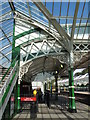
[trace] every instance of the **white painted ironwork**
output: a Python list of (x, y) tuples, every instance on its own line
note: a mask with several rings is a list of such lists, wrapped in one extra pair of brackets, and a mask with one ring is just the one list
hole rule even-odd
[[(90, 27), (90, 25), (88, 22), (90, 18), (89, 17), (90, 13), (88, 16), (88, 18), (82, 15), (85, 10), (86, 0), (82, 8), (83, 8), (80, 13), (81, 13), (80, 17), (77, 16), (78, 11), (78, 7), (80, 7), (78, 2), (76, 2), (76, 8), (74, 12), (73, 10), (74, 15), (73, 13), (74, 16), (70, 16), (69, 14), (71, 1), (68, 2), (67, 14), (66, 16), (62, 16), (62, 2), (64, 1), (61, 1), (60, 6), (60, 14), (57, 16), (52, 16), (54, 15), (53, 11), (55, 7), (53, 2), (52, 8), (52, 12), (51, 14), (47, 7), (45, 1), (45, 6), (40, 0), (40, 4), (35, 1), (37, 0), (33, 0), (36, 5), (37, 6), (30, 5), (27, 0), (27, 2), (21, 1), (22, 3), (21, 5), (20, 3), (15, 1), (9, 0), (10, 3), (1, 9), (3, 10), (7, 10), (5, 13), (2, 12), (2, 14), (0, 17), (0, 22), (3, 23), (4, 23), (4, 28), (6, 28), (5, 30), (4, 30), (6, 37), (7, 38), (11, 37), (13, 34), (10, 32), (10, 27), (12, 25), (9, 25), (11, 21), (8, 20), (14, 19), (15, 21), (15, 30), (16, 28), (15, 34), (19, 34), (23, 32), (31, 29), (31, 27), (34, 28), (38, 27), (42, 29), (38, 32), (44, 32), (46, 38), (40, 38), (37, 42), (41, 44), (41, 46), (38, 46), (35, 41), (36, 40), (33, 40), (30, 42), (28, 41), (32, 39), (30, 38), (35, 38), (34, 36), (28, 35), (25, 36), (17, 40), (16, 41), (17, 45), (19, 45), (27, 41), (27, 47), (23, 46), (21, 46), (21, 48), (23, 52), (22, 57), (22, 61), (24, 57), (25, 59), (26, 60), (21, 62), (25, 63), (23, 62), (27, 63), (29, 59), (28, 58), (30, 55), (32, 58), (32, 60), (41, 56), (39, 54), (41, 51), (43, 54), (42, 56), (51, 56), (54, 58), (56, 58), (63, 63), (67, 64), (69, 63), (67, 55), (68, 54), (64, 52), (68, 51), (71, 54), (71, 48), (69, 40), (71, 38), (73, 38), (73, 52), (72, 61), (74, 65), (83, 58), (83, 55), (90, 51), (90, 42), (88, 33), (86, 33), (87, 29), (87, 27)], [(0, 61), (4, 60), (2, 59), (8, 57), (12, 52), (9, 51), (8, 53), (0, 55)], [(9, 44), (8, 44), (3, 48), (2, 46), (0, 49), (1, 52), (8, 47)], [(5, 40), (5, 36), (3, 34), (1, 38), (0, 37), (0, 41), (1, 41)], [(66, 20), (66, 22), (65, 24), (61, 24), (61, 19), (62, 19)], [(71, 20), (69, 19), (73, 20), (73, 23), (69, 24), (67, 21), (68, 20)], [(36, 54), (33, 54), (32, 50), (36, 49)], [(86, 23), (83, 23), (82, 20), (87, 20)], [(46, 45), (46, 50), (42, 48)], [(12, 8), (9, 11), (7, 9), (10, 7)], [(0, 5), (3, 5), (7, 3), (5, 3), (1, 3)], [(65, 55), (62, 55), (61, 52), (65, 53)], [(60, 24), (59, 24), (57, 24), (58, 19)], [(84, 31), (82, 34), (81, 32), (84, 30)], [(54, 53), (50, 53), (53, 51), (54, 51)], [(50, 38), (52, 39), (48, 39), (48, 37)], [(7, 61), (9, 59), (6, 59), (6, 60)], [(40, 35), (42, 34), (40, 33), (39, 33)], [(27, 71), (26, 68), (25, 71)], [(8, 5), (10, 4), (11, 6)], [(58, 26), (58, 25), (59, 25), (59, 29)], [(32, 43), (32, 48), (31, 46)], [(66, 51), (64, 51), (65, 50), (66, 48)], [(78, 20), (78, 24), (77, 22)]]

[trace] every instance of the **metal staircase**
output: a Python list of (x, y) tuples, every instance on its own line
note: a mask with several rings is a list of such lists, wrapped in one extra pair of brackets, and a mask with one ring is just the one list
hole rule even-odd
[(0, 120), (1, 120), (6, 107), (12, 92), (17, 80), (19, 74), (19, 70), (17, 69), (19, 69), (18, 64), (20, 62), (16, 61), (16, 58), (8, 69), (6, 68), (4, 68), (0, 67)]
[[(6, 68), (0, 68), (0, 81), (1, 81), (3, 76), (4, 76), (8, 69)], [(3, 80), (0, 85), (0, 89), (1, 89), (3, 85), (9, 76), (9, 75), (11, 71), (11, 69), (10, 69)]]

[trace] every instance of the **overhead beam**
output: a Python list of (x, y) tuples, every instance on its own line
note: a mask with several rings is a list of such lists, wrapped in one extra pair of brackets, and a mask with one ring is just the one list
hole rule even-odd
[[(52, 16), (54, 17), (49, 18), (53, 20), (54, 19), (73, 19), (73, 16)], [(89, 19), (90, 21), (90, 18), (84, 17), (80, 18), (82, 17), (77, 17), (77, 20), (82, 20), (80, 19), (85, 20)]]
[(14, 37), (14, 40), (18, 39), (24, 36), (35, 32), (40, 31), (40, 28), (33, 28), (35, 29), (31, 29), (27, 31), (23, 32), (19, 34)]
[(77, 33), (76, 39), (78, 37), (80, 29), (82, 19), (83, 15), (86, 2), (86, 0), (85, 1), (83, 7), (83, 8), (80, 21), (79, 26)]
[(45, 7), (46, 5), (46, 0), (45, 1)]
[(32, 0), (33, 2), (40, 10), (45, 16), (52, 24), (58, 32), (59, 32), (60, 36), (64, 36), (65, 39), (70, 40), (70, 36), (66, 33), (60, 25), (56, 20), (56, 19), (51, 20), (53, 19), (49, 19), (54, 16), (47, 10), (47, 9), (40, 0), (38, 0), (38, 2), (35, 1), (37, 0)]
[[(9, 32), (7, 36), (8, 38), (12, 36), (13, 36), (12, 32), (11, 32), (10, 33)], [(0, 41), (5, 39), (7, 37), (3, 36), (0, 38)]]
[(53, 16), (54, 8), (54, 0), (53, 0), (52, 10), (52, 14)]
[(0, 52), (6, 49), (7, 48), (8, 48), (12, 45), (9, 44), (5, 46), (0, 49)]
[[(68, 5), (67, 12), (67, 16), (68, 16), (70, 4), (70, 0), (69, 0)], [(66, 17), (66, 22), (65, 26), (67, 29), (67, 19)]]
[[(62, 0), (61, 0), (60, 5), (60, 11), (59, 15), (61, 18), (61, 10), (62, 4)], [(60, 22), (60, 17), (59, 19), (59, 24)]]
[(4, 35), (7, 39), (10, 44), (12, 45), (11, 41), (9, 39), (2, 28), (0, 26), (0, 28)]
[(3, 56), (4, 57), (10, 62), (10, 61), (7, 56), (5, 56), (0, 50), (0, 52)]
[(79, 6), (79, 0), (77, 0), (76, 5), (74, 16), (73, 20), (73, 24), (71, 34), (71, 41), (73, 39), (74, 35), (75, 28), (76, 24), (77, 17)]
[(40, 37), (42, 38), (38, 37), (33, 39), (32, 39), (25, 42), (17, 46), (21, 46), (25, 47), (29, 46), (32, 42), (36, 43), (44, 41), (42, 40), (47, 38), (45, 37)]
[(28, 8), (30, 18), (31, 16), (31, 12), (29, 4), (29, 0), (27, 0), (27, 3), (26, 1)]
[[(90, 11), (88, 14), (88, 17), (85, 27), (82, 39), (84, 38), (85, 32), (88, 25), (90, 16)], [(89, 31), (89, 28), (88, 29)]]
[[(17, 11), (17, 14), (18, 16), (16, 17), (16, 20), (18, 20), (19, 16), (21, 21), (25, 23), (25, 24), (31, 25), (31, 26), (38, 27), (42, 30), (49, 35), (52, 36), (54, 39), (56, 39), (59, 45), (61, 45), (62, 47), (65, 48), (65, 50), (67, 50), (69, 52), (70, 50), (69, 50), (68, 44), (64, 42), (64, 40), (61, 37), (59, 37), (53, 34), (53, 32), (49, 31), (49, 28), (42, 24), (43, 24), (32, 19), (33, 21), (31, 22), (31, 20), (29, 19), (30, 18), (21, 13), (20, 11), (19, 12)], [(55, 34), (57, 33), (55, 32)], [(29, 21), (30, 20), (30, 21)], [(64, 43), (63, 42), (64, 42)]]
[(10, 6), (13, 13), (14, 15), (15, 13), (15, 8), (12, 0), (8, 0)]
[(20, 48), (27, 54), (28, 52), (26, 50), (25, 51), (23, 47)]
[(9, 61), (5, 62), (1, 65), (4, 66), (6, 67), (9, 62)]
[(6, 55), (6, 60), (7, 58), (9, 62), (10, 61), (7, 56), (13, 52), (11, 51), (10, 51), (4, 55), (2, 52), (1, 53), (3, 56), (0, 57), (0, 60), (4, 58)]

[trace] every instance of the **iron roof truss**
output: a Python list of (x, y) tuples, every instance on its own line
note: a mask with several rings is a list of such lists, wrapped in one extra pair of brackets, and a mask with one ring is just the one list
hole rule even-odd
[[(29, 4), (29, 0), (26, 0), (25, 5), (28, 7), (23, 6), (18, 3), (18, 5), (26, 9), (29, 15), (26, 14), (26, 10), (23, 14), (20, 10), (22, 9), (18, 9), (17, 11), (17, 4), (15, 7), (16, 2), (12, 0), (8, 0), (9, 5), (6, 6), (1, 9), (4, 10), (5, 10), (9, 8), (10, 6), (11, 10), (7, 10), (7, 12), (3, 13), (2, 11), (2, 16), (0, 16), (0, 24), (4, 24), (4, 25), (2, 28), (0, 25), (0, 28), (2, 32), (3, 33), (1, 39), (0, 37), (0, 42), (6, 39), (9, 43), (5, 46), (0, 49), (0, 54), (2, 54), (2, 56), (0, 59), (6, 58), (8, 62), (5, 63), (9, 63), (11, 61), (8, 57), (8, 55), (12, 53), (12, 51), (8, 51), (5, 55), (3, 52), (5, 49), (12, 45), (12, 42), (10, 38), (11, 37), (13, 36), (12, 32), (10, 31), (11, 27), (11, 24), (9, 27), (10, 20), (14, 20), (17, 21), (17, 19), (30, 26), (34, 26), (34, 30), (30, 27), (30, 30), (26, 31), (23, 30), (23, 32), (18, 34), (13, 38), (16, 40), (20, 39), (20, 38), (30, 34), (30, 33), (38, 31), (43, 31), (47, 34), (46, 38), (45, 35), (44, 37), (46, 40), (47, 41), (43, 41), (43, 37), (42, 38), (34, 38), (37, 39), (37, 42), (42, 42), (42, 47), (45, 42), (50, 48), (50, 50), (48, 52), (49, 55), (51, 49), (55, 51), (54, 52), (58, 54), (58, 51), (54, 49), (56, 42), (61, 46), (67, 51), (70, 53), (71, 47), (71, 41), (76, 48), (75, 47), (74, 52), (77, 52), (78, 47), (80, 49), (78, 50), (84, 52), (89, 50), (87, 49), (86, 51), (86, 46), (90, 51), (90, 43), (88, 42), (90, 38), (85, 38), (85, 33), (87, 29), (87, 27), (90, 27), (89, 21), (90, 19), (90, 10), (88, 13), (88, 18), (83, 16), (85, 10), (86, 0), (84, 2), (81, 13), (80, 17), (78, 17), (79, 7), (79, 1), (77, 0), (76, 5), (75, 11), (74, 12), (74, 16), (71, 16), (69, 15), (70, 3), (71, 5), (70, 0), (68, 2), (66, 16), (62, 16), (62, 9), (63, 5), (62, 4), (62, 0), (61, 0), (60, 4), (60, 8), (59, 14), (58, 16), (54, 16), (55, 2), (55, 0), (53, 0), (51, 12), (49, 11), (47, 7), (48, 3), (45, 1), (44, 5), (40, 0), (38, 0), (38, 3), (36, 0), (32, 0), (32, 1), (36, 6), (37, 7), (32, 6)], [(38, 52), (36, 56), (38, 56), (38, 55), (40, 51), (44, 53), (42, 54), (46, 54), (46, 52), (41, 50), (35, 43), (33, 38), (30, 42), (29, 40), (24, 43), (21, 44), (21, 48), (26, 54), (25, 62), (30, 54), (34, 59), (35, 56), (31, 53), (31, 49), (33, 45), (38, 49)], [(38, 20), (32, 17), (34, 17), (32, 13), (32, 8), (34, 9), (33, 13), (37, 16), (41, 17), (48, 22), (48, 25), (43, 24), (39, 21), (36, 21)], [(68, 21), (69, 19), (73, 19), (73, 22), (70, 28), (72, 28), (71, 31), (71, 33), (69, 34), (63, 29), (66, 29), (68, 25)], [(79, 35), (80, 29), (82, 26), (82, 20), (86, 20), (86, 22), (84, 25), (84, 31), (82, 36), (83, 37), (79, 39)], [(76, 40), (74, 37), (76, 27), (77, 20), (79, 20), (78, 27), (76, 35)], [(48, 36), (54, 39), (55, 41), (51, 47), (50, 42), (50, 41), (48, 38)], [(61, 19), (67, 20), (66, 21), (64, 27), (61, 24)], [(26, 49), (24, 48), (28, 46), (31, 45), (30, 51), (28, 53)], [(44, 17), (40, 16), (39, 12), (42, 13), (43, 13)], [(59, 21), (59, 24), (58, 22), (56, 19), (60, 20)], [(4, 5), (4, 2), (1, 4)], [(23, 3), (24, 5), (24, 1), (22, 1)], [(8, 27), (5, 26), (9, 25), (8, 26)], [(7, 32), (4, 31), (7, 30)], [(36, 13), (34, 12), (37, 11)], [(13, 16), (12, 14), (13, 12)], [(83, 51), (82, 49), (83, 47)], [(3, 28), (4, 27), (4, 30)]]

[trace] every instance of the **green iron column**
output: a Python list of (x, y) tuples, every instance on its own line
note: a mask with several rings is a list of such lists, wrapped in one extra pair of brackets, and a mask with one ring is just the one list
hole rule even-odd
[(13, 35), (12, 48), (12, 63), (13, 61), (13, 60), (15, 56), (14, 57), (15, 47), (15, 37), (14, 39), (15, 35), (15, 19), (13, 22)]
[(76, 24), (77, 17), (79, 8), (79, 2), (76, 2), (76, 6), (75, 9), (73, 22), (72, 27), (71, 33), (71, 37), (69, 43), (69, 47), (68, 45), (69, 49), (69, 93), (70, 91), (69, 96), (70, 94), (69, 99), (69, 111), (72, 112), (76, 112), (75, 98), (74, 93), (74, 86), (73, 73), (73, 69), (74, 59), (73, 55), (74, 57), (73, 44), (74, 36)]
[[(69, 109), (67, 110), (71, 110), (71, 97), (70, 99), (71, 95), (71, 88), (69, 87)], [(71, 85), (71, 81), (70, 76), (71, 72), (69, 68), (68, 72), (69, 76), (69, 86), (72, 86)]]
[(15, 21), (14, 19), (13, 26), (13, 35), (12, 48), (12, 63), (13, 61), (16, 57), (18, 54), (18, 58), (17, 58), (20, 62), (20, 46), (15, 47)]
[(70, 53), (70, 58), (69, 71), (69, 107), (68, 111), (71, 112), (76, 112), (75, 98), (74, 91), (74, 85), (73, 72), (73, 52)]
[(17, 112), (19, 112), (21, 108), (20, 105), (20, 81), (21, 83), (20, 70), (21, 69), (20, 66), (21, 59), (20, 56), (21, 58), (20, 53), (20, 47), (16, 47), (15, 49), (15, 53), (19, 55), (18, 58), (18, 62), (19, 60), (18, 64), (19, 68), (18, 71), (19, 75), (18, 79), (17, 92)]
[[(18, 54), (18, 58), (17, 58), (19, 62), (18, 65), (19, 66), (20, 66), (20, 46), (16, 47), (15, 46), (15, 21), (14, 19), (13, 26), (13, 35), (12, 48), (12, 63), (13, 61), (16, 57)], [(15, 94), (16, 92), (15, 99), (15, 111), (16, 113), (19, 109), (20, 111), (20, 79), (19, 77), (17, 81), (18, 81), (16, 84), (16, 89)], [(19, 70), (19, 67), (18, 68), (17, 70)], [(20, 75), (19, 74), (19, 76), (20, 76)]]
[(17, 103), (17, 109), (19, 113), (20, 109), (20, 77), (18, 80), (18, 86), (17, 90), (18, 88), (17, 95), (18, 93), (18, 97), (17, 100), (18, 98)]
[[(19, 112), (20, 108), (20, 80), (21, 82), (20, 75), (20, 68), (18, 67), (17, 70), (19, 74), (18, 79), (17, 77), (17, 81), (15, 87), (15, 113)], [(20, 65), (20, 59), (19, 61), (20, 58), (18, 56), (19, 63), (18, 61), (18, 66), (21, 66)]]
[(18, 89), (17, 91), (18, 81), (18, 79), (14, 88), (15, 98), (15, 111), (13, 112), (17, 113), (17, 97), (18, 97), (17, 93)]
[(18, 84), (18, 105), (17, 109), (20, 110), (20, 84)]
[(17, 80), (15, 87), (15, 113), (19, 112), (20, 108), (20, 87), (19, 80)]

